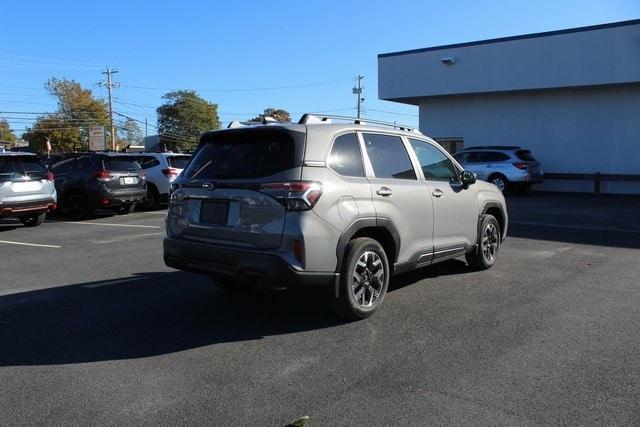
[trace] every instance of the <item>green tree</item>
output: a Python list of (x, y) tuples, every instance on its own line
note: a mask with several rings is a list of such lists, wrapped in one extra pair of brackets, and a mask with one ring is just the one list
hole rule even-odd
[(0, 142), (5, 142), (14, 143), (17, 139), (17, 138), (11, 129), (9, 124), (6, 119), (0, 119)]
[(143, 136), (140, 127), (136, 121), (131, 118), (127, 118), (123, 123), (119, 131), (120, 140), (124, 146), (131, 145), (141, 145), (143, 140)]
[(52, 78), (45, 83), (45, 88), (49, 94), (57, 99), (58, 107), (56, 112), (38, 117), (33, 126), (29, 128), (23, 136), (29, 143), (30, 147), (37, 150), (43, 150), (45, 139), (49, 137), (54, 150), (59, 151), (81, 150), (88, 148), (88, 128), (93, 125), (107, 126), (109, 122), (107, 105), (105, 101), (94, 97), (92, 91), (84, 88), (74, 80)]
[(278, 109), (270, 107), (265, 109), (262, 113), (250, 120), (259, 122), (263, 120), (265, 116), (271, 117), (280, 122), (291, 122), (291, 117), (289, 112), (283, 109)]
[(207, 101), (191, 90), (171, 91), (163, 96), (165, 103), (157, 108), (159, 133), (161, 137), (161, 142), (174, 149), (185, 150), (194, 148), (200, 135), (206, 131), (220, 128), (220, 122), (217, 110), (219, 105)]

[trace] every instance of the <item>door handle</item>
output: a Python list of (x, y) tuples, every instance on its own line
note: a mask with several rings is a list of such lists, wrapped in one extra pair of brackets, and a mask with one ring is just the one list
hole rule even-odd
[(381, 196), (388, 196), (392, 195), (392, 191), (390, 188), (386, 187), (381, 187), (381, 188), (377, 190), (376, 194), (380, 195)]
[(438, 189), (437, 189), (432, 192), (432, 194), (433, 196), (438, 198), (444, 195), (444, 192)]

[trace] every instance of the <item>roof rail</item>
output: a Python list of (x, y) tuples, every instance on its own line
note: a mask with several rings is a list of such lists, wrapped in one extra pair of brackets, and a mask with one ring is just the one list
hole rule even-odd
[(413, 127), (401, 124), (369, 119), (335, 115), (330, 115), (306, 113), (303, 114), (298, 123), (301, 124), (331, 124), (333, 120), (349, 122), (360, 125), (371, 124), (382, 126), (386, 126), (405, 131), (422, 135), (422, 133), (417, 129)]
[(502, 146), (496, 145), (489, 145), (485, 146), (474, 146), (466, 147), (459, 151), (471, 150), (480, 149), (506, 150), (514, 150), (521, 149), (521, 147), (519, 146), (514, 146), (506, 145)]

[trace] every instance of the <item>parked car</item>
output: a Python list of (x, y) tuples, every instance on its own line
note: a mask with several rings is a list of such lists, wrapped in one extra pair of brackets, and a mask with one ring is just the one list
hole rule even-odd
[(532, 184), (543, 182), (544, 177), (540, 163), (535, 159), (530, 150), (515, 146), (479, 146), (463, 149), (455, 154), (454, 158), (466, 169), (476, 174), (477, 178), (495, 184), (503, 193), (510, 188), (517, 190), (528, 190)]
[(144, 172), (134, 158), (118, 153), (94, 152), (96, 153), (77, 153), (53, 165), (51, 169), (55, 177), (55, 185), (58, 192), (60, 208), (69, 213), (73, 219), (82, 219), (95, 209), (112, 210), (119, 214), (125, 214), (130, 212), (135, 208), (135, 204), (141, 202), (144, 198), (146, 191)]
[(494, 185), (478, 181), (434, 141), (418, 132), (399, 129), (397, 125), (377, 126), (354, 119), (346, 123), (329, 124), (330, 118), (305, 115), (298, 124), (277, 123), (234, 128), (205, 133), (191, 162), (174, 183), (166, 221), (167, 237), (164, 241), (164, 260), (167, 265), (182, 270), (205, 274), (223, 288), (236, 289), (244, 283), (261, 282), (269, 286), (288, 287), (317, 285), (328, 287), (332, 307), (347, 318), (360, 319), (372, 315), (383, 302), (391, 275), (463, 255), (474, 268), (487, 269), (494, 265), (502, 239), (506, 236), (508, 220), (504, 196)]
[(26, 226), (37, 226), (43, 223), (47, 212), (51, 212), (56, 208), (57, 196), (53, 180), (53, 176), (46, 168), (35, 154), (15, 152), (0, 153), (0, 218), (9, 217), (16, 217)]
[(141, 205), (144, 209), (153, 210), (158, 209), (161, 203), (168, 203), (170, 188), (171, 184), (187, 165), (192, 155), (176, 153), (136, 153), (129, 155), (137, 161), (145, 172), (147, 186), (146, 195)]

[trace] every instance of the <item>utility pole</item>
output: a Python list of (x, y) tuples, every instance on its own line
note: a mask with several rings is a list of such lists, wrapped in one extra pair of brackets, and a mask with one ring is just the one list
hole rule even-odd
[(148, 121), (146, 117), (145, 118), (145, 137), (148, 136)]
[(352, 89), (352, 93), (356, 95), (357, 97), (357, 118), (361, 118), (361, 106), (364, 101), (364, 97), (362, 95), (364, 88), (361, 84), (361, 82), (364, 78), (364, 76), (358, 74), (357, 79), (357, 86), (356, 86)]
[(113, 123), (113, 118), (112, 95), (112, 88), (119, 87), (119, 83), (114, 83), (112, 80), (112, 74), (117, 73), (119, 70), (108, 67), (102, 74), (107, 74), (107, 82), (101, 82), (100, 85), (107, 87), (108, 93), (109, 112), (110, 118), (111, 149), (115, 151), (116, 147), (115, 142), (115, 129)]

